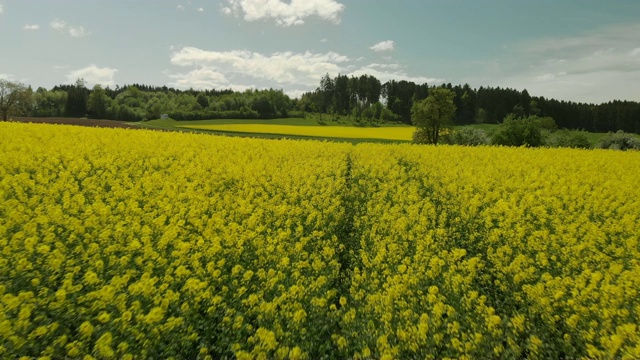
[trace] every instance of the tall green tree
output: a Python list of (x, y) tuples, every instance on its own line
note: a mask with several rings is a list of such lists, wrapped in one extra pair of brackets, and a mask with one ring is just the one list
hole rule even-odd
[(30, 104), (32, 91), (30, 91), (27, 87), (20, 83), (0, 79), (0, 115), (5, 122), (10, 114), (22, 115), (22, 111)]
[(456, 107), (454, 103), (455, 93), (447, 88), (435, 88), (430, 90), (428, 97), (423, 100), (414, 102), (411, 111), (411, 118), (413, 123), (417, 128), (414, 138), (417, 142), (423, 142), (433, 144), (437, 144), (443, 130), (450, 127), (453, 118), (456, 112)]
[(74, 86), (69, 87), (67, 91), (67, 101), (65, 109), (66, 116), (73, 117), (84, 117), (87, 112), (88, 90), (85, 86), (85, 83), (83, 79), (78, 79)]
[(105, 119), (107, 115), (107, 110), (111, 104), (112, 99), (107, 96), (105, 91), (100, 84), (96, 84), (93, 88), (91, 93), (88, 98), (87, 111), (89, 115), (94, 118), (101, 119)]

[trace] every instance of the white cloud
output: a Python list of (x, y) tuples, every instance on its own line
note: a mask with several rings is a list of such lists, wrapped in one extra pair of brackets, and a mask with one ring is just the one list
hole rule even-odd
[(180, 4), (178, 5), (177, 6), (177, 10), (181, 10), (180, 11), (184, 10), (184, 6)]
[(3, 80), (13, 81), (14, 77), (14, 76), (10, 74), (0, 73), (0, 79)]
[(54, 30), (63, 31), (67, 25), (66, 22), (59, 19), (54, 19), (50, 24), (50, 25)]
[(383, 64), (375, 63), (371, 63), (373, 64), (369, 64), (368, 67), (386, 69), (401, 69), (402, 67), (401, 65), (396, 63)]
[(325, 43), (328, 41), (326, 40), (328, 39), (324, 38), (320, 40), (321, 43)]
[(197, 11), (202, 13), (203, 11), (204, 13), (204, 8), (201, 7), (197, 9)]
[(383, 83), (392, 80), (400, 81), (403, 80), (413, 82), (417, 84), (422, 84), (426, 83), (430, 85), (438, 84), (444, 82), (444, 79), (431, 77), (419, 76), (412, 76), (408, 75), (402, 66), (394, 63), (390, 64), (380, 64), (374, 63), (361, 67), (348, 75), (359, 76), (366, 74), (374, 76)]
[(115, 73), (119, 70), (107, 67), (101, 68), (93, 64), (92, 65), (79, 69), (70, 72), (66, 75), (68, 82), (73, 83), (80, 78), (84, 79), (88, 86), (99, 84), (106, 86), (111, 86), (115, 85), (114, 77)]
[(226, 73), (232, 73), (253, 78), (266, 80), (280, 84), (295, 84), (316, 85), (325, 73), (336, 74), (343, 70), (341, 64), (348, 62), (350, 58), (333, 52), (329, 52), (324, 54), (308, 52), (303, 53), (281, 52), (266, 55), (254, 52), (239, 50), (223, 52), (209, 51), (191, 47), (185, 47), (171, 56), (171, 63), (178, 66), (193, 66), (212, 69)]
[(304, 24), (306, 18), (313, 16), (317, 16), (321, 18), (335, 23), (339, 23), (341, 14), (345, 6), (335, 0), (292, 0), (288, 1), (282, 0), (227, 0), (228, 6), (223, 6), (221, 10), (223, 14), (227, 15), (232, 14), (238, 16), (242, 14), (245, 21), (252, 21), (273, 19), (278, 26), (285, 26), (300, 25)]
[(51, 28), (60, 32), (64, 32), (68, 33), (71, 37), (82, 37), (90, 35), (90, 32), (86, 31), (83, 26), (73, 26), (68, 24), (64, 21), (56, 18), (50, 24)]
[(292, 89), (290, 90), (285, 90), (284, 93), (293, 99), (294, 98), (301, 98), (304, 93), (309, 92), (309, 90)]
[(630, 51), (629, 55), (631, 56), (635, 56), (640, 55), (640, 47), (636, 48)]
[(170, 78), (174, 79), (173, 86), (184, 88), (188, 88), (192, 87), (197, 89), (206, 88), (218, 88), (223, 87), (229, 84), (229, 82), (225, 75), (212, 69), (200, 68), (199, 69), (193, 70), (187, 73), (181, 73), (169, 75)]
[(395, 44), (393, 40), (386, 40), (388, 41), (383, 41), (376, 44), (370, 47), (370, 49), (376, 52), (382, 52), (393, 51), (394, 49)]
[(24, 27), (25, 30), (37, 30), (41, 27), (37, 24), (26, 24)]
[(1, 15), (4, 11), (3, 6), (4, 5), (0, 4), (0, 13)]
[(70, 26), (68, 30), (70, 35), (73, 37), (83, 37), (89, 35), (89, 34), (82, 26), (72, 27)]
[(327, 73), (333, 77), (339, 74), (345, 74), (349, 76), (359, 76), (365, 74), (373, 75), (383, 83), (391, 79), (433, 84), (443, 82), (443, 79), (421, 76), (409, 76), (402, 65), (395, 63), (373, 63), (365, 66), (359, 65), (360, 59), (355, 59), (333, 52), (322, 53), (306, 52), (298, 53), (290, 52), (279, 52), (271, 54), (263, 54), (244, 50), (224, 51), (209, 51), (191, 47), (185, 47), (173, 53), (170, 60), (173, 65), (189, 69), (185, 72), (165, 73), (172, 81), (173, 86), (184, 88), (231, 88), (238, 90), (249, 88), (272, 87), (276, 84), (292, 97), (299, 97), (302, 93), (314, 90), (319, 84), (321, 78)]

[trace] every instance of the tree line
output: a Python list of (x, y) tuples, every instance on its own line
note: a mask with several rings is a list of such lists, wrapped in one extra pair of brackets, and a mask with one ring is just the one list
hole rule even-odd
[(553, 118), (559, 128), (586, 130), (592, 132), (614, 132), (620, 130), (633, 133), (640, 133), (640, 102), (615, 100), (600, 104), (580, 103), (546, 98), (542, 96), (531, 96), (526, 89), (521, 91), (509, 88), (487, 87), (471, 88), (468, 84), (460, 85), (445, 84), (436, 87), (404, 80), (392, 80), (383, 84), (373, 76), (348, 77), (342, 74), (331, 79), (327, 74), (321, 81), (319, 86), (315, 91), (304, 94), (298, 103), (309, 111), (313, 110), (330, 114), (353, 116), (357, 119), (363, 116), (398, 121), (411, 125), (411, 113), (413, 104), (427, 98), (432, 89), (443, 88), (450, 90), (454, 95), (455, 112), (452, 119), (453, 125), (464, 125), (476, 123), (499, 124), (510, 114), (522, 117), (535, 116)]
[(501, 124), (508, 114), (515, 114), (520, 117), (535, 116), (553, 118), (559, 128), (578, 129), (594, 132), (614, 132), (618, 130), (640, 134), (640, 102), (616, 100), (601, 104), (579, 103), (529, 95), (528, 91), (497, 87), (487, 87), (471, 88), (468, 84), (458, 85), (444, 84), (436, 87), (404, 80), (393, 80), (383, 83), (373, 75), (350, 76), (342, 75), (331, 77), (327, 74), (321, 80), (316, 90), (305, 93), (298, 99), (292, 99), (281, 90), (248, 90), (241, 92), (229, 90), (181, 90), (169, 87), (156, 87), (138, 84), (112, 88), (97, 85), (89, 89), (81, 78), (73, 85), (58, 85), (49, 90), (41, 87), (34, 91), (30, 87), (4, 80), (0, 80), (0, 114), (4, 119), (9, 115), (45, 117), (87, 117), (116, 120), (135, 121), (159, 118), (163, 113), (176, 120), (188, 120), (230, 118), (258, 118), (299, 117), (308, 112), (318, 113), (322, 116), (348, 116), (357, 122), (364, 120), (378, 120), (411, 124), (411, 113), (414, 103), (426, 99), (434, 88), (446, 88), (454, 94), (455, 113), (452, 120), (454, 126), (477, 123)]
[(291, 116), (291, 99), (281, 90), (249, 90), (242, 92), (235, 92), (231, 90), (182, 90), (166, 87), (154, 87), (137, 84), (113, 88), (96, 85), (89, 89), (80, 78), (75, 84), (55, 86), (50, 90), (40, 87), (34, 92), (31, 87), (11, 88), (16, 92), (20, 92), (20, 102), (13, 104), (12, 115), (42, 117), (86, 117), (100, 119), (131, 121), (140, 121), (160, 118), (163, 113), (176, 120), (190, 120), (232, 118), (261, 118), (265, 119)]

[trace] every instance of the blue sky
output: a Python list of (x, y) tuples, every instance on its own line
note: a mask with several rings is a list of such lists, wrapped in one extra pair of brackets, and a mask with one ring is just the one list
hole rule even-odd
[(187, 88), (281, 88), (292, 97), (316, 88), (323, 74), (374, 75), (382, 81), (403, 79), (435, 85), (443, 83), (509, 87), (528, 90), (530, 94), (561, 99), (596, 103), (617, 99), (640, 101), (640, 0), (537, 0), (445, 0), (100, 0), (0, 0), (0, 77), (47, 88), (82, 77), (91, 85), (98, 83), (105, 85), (139, 83)]

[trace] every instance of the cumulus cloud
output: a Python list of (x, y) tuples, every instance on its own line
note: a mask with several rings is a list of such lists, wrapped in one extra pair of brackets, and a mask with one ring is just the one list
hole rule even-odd
[(300, 25), (304, 24), (306, 18), (314, 16), (336, 23), (340, 23), (340, 15), (346, 6), (334, 0), (292, 0), (288, 1), (282, 0), (227, 0), (227, 6), (221, 7), (221, 12), (226, 15), (233, 14), (237, 16), (242, 15), (245, 21), (270, 20), (274, 20), (277, 25), (286, 27), (294, 25)]
[(76, 26), (70, 25), (64, 21), (56, 18), (50, 24), (51, 28), (60, 32), (67, 33), (71, 36), (76, 38), (91, 35), (83, 26)]
[(201, 7), (196, 10), (199, 12), (204, 12), (204, 8), (202, 7)]
[(65, 21), (59, 19), (55, 19), (51, 21), (50, 25), (54, 30), (63, 31), (66, 27), (67, 25)]
[(186, 47), (173, 54), (170, 61), (174, 65), (185, 67), (190, 66), (214, 70), (226, 73), (231, 73), (258, 79), (266, 80), (280, 84), (297, 84), (316, 85), (324, 74), (329, 73), (335, 74), (342, 70), (341, 64), (348, 62), (350, 58), (333, 52), (321, 53), (306, 52), (302, 53), (284, 52), (279, 52), (267, 55), (243, 50), (238, 50), (221, 52), (215, 51), (208, 51), (192, 47)]
[(395, 44), (393, 40), (386, 40), (388, 41), (383, 41), (376, 44), (370, 47), (370, 49), (376, 52), (384, 52), (393, 51), (394, 49)]
[(179, 88), (193, 88), (197, 89), (210, 88), (221, 88), (228, 86), (229, 82), (225, 75), (212, 69), (200, 68), (184, 73), (171, 74), (167, 75), (174, 81), (170, 84)]
[(391, 79), (413, 81), (420, 84), (425, 83), (434, 84), (444, 81), (437, 78), (421, 76), (409, 76), (402, 65), (395, 63), (374, 63), (364, 66), (360, 63), (362, 59), (353, 59), (335, 52), (319, 53), (309, 51), (297, 53), (288, 51), (265, 54), (243, 50), (225, 51), (209, 51), (193, 47), (185, 47), (173, 53), (170, 59), (171, 64), (186, 69), (186, 71), (165, 74), (172, 80), (172, 85), (181, 88), (231, 88), (237, 90), (262, 87), (273, 87), (275, 83), (284, 90), (289, 96), (298, 97), (305, 92), (315, 90), (324, 74), (328, 74), (333, 77), (339, 74), (358, 76), (365, 74), (373, 75), (383, 83)]
[(69, 34), (73, 37), (83, 37), (89, 35), (89, 33), (81, 26), (77, 26), (79, 27), (69, 27), (68, 32), (69, 30)]
[(4, 11), (3, 6), (4, 5), (0, 4), (0, 14), (3, 14)]
[(184, 10), (184, 6), (180, 4), (178, 5), (177, 6), (177, 10), (181, 10), (180, 11)]
[(73, 83), (80, 78), (84, 79), (88, 86), (99, 84), (106, 86), (111, 86), (115, 85), (114, 76), (118, 70), (113, 68), (105, 67), (102, 68), (95, 65), (96, 64), (92, 64), (87, 67), (75, 70), (70, 72), (66, 75), (68, 82)]
[(37, 24), (26, 24), (24, 27), (25, 30), (37, 30), (41, 27)]

